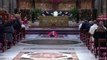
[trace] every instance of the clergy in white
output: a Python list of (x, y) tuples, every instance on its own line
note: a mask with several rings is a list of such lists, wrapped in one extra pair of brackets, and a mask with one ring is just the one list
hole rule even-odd
[(89, 32), (92, 36), (93, 35), (95, 31), (98, 27), (98, 22), (95, 20), (93, 25), (90, 27)]
[[(98, 27), (97, 23), (95, 21), (94, 24), (90, 27), (89, 32), (91, 34), (90, 37), (90, 41), (94, 41), (94, 39), (93, 35), (95, 31)], [(93, 49), (94, 48), (94, 44), (93, 43), (90, 47)]]
[(98, 26), (99, 25), (95, 24), (91, 26), (89, 30), (89, 32), (92, 36), (93, 35), (95, 31), (98, 27)]
[(58, 16), (58, 12), (56, 11), (54, 11), (53, 14), (53, 16), (56, 16), (54, 17)]

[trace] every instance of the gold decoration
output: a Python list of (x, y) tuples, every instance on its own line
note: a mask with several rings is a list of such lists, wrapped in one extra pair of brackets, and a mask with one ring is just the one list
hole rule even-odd
[(40, 27), (67, 27), (68, 25), (68, 17), (66, 16), (60, 16), (56, 17), (50, 16), (42, 16), (38, 17), (40, 18)]

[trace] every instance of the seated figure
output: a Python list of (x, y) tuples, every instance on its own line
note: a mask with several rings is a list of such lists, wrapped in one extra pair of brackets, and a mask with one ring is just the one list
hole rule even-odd
[(51, 37), (58, 37), (58, 33), (54, 31), (52, 31), (48, 33), (48, 36)]

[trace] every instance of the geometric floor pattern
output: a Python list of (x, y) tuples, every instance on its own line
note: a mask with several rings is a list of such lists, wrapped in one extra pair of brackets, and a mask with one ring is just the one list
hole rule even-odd
[[(41, 52), (35, 52), (35, 53), (34, 52), (33, 53), (32, 52), (21, 52), (13, 60), (32, 60), (32, 57), (34, 60), (53, 60), (54, 59), (54, 60), (57, 60), (60, 59), (61, 60), (62, 59), (62, 60), (78, 60), (78, 58), (75, 52), (53, 52), (52, 51), (50, 52), (48, 51), (48, 52), (45, 51), (43, 52), (42, 50)], [(28, 55), (26, 56), (26, 55)], [(31, 54), (32, 54), (32, 55)], [(30, 56), (30, 57), (29, 56)], [(28, 58), (29, 57), (29, 58)]]
[[(75, 57), (75, 55), (78, 60), (97, 60), (92, 53), (88, 50), (86, 46), (82, 43), (71, 45), (38, 45), (34, 44), (36, 45), (28, 44), (24, 44), (19, 42), (19, 43), (14, 46), (12, 46), (12, 48), (8, 50), (3, 53), (0, 53), (0, 60), (12, 60), (16, 58), (16, 56), (17, 58), (19, 54), (23, 54), (27, 52), (41, 52), (46, 51), (50, 52), (48, 51), (53, 52), (63, 52), (70, 53), (72, 54), (70, 55)], [(79, 39), (79, 35), (67, 35), (62, 38), (63, 37), (57, 38), (60, 39), (65, 39), (76, 40), (80, 42), (81, 42)], [(38, 35), (26, 35), (26, 39), (24, 40), (26, 40), (33, 39), (31, 40), (38, 39), (45, 39), (45, 38)]]

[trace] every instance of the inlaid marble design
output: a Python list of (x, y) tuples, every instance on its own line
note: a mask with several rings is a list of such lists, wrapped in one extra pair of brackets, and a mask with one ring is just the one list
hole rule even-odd
[(75, 52), (56, 52), (50, 51), (52, 52), (47, 51), (49, 52), (45, 51), (42, 51), (38, 52), (21, 52), (12, 60), (78, 60), (78, 58)]
[[(98, 59), (94, 57), (94, 56), (87, 48), (83, 43), (75, 45), (31, 45), (33, 44), (29, 45), (23, 44), (19, 42), (19, 43), (14, 46), (12, 46), (12, 48), (8, 50), (3, 53), (0, 53), (0, 60), (12, 60), (21, 52), (39, 52), (43, 51), (52, 52), (62, 52), (66, 53), (64, 52), (68, 53), (71, 52), (69, 53), (74, 52), (75, 52), (75, 53), (79, 60), (98, 60)], [(32, 35), (26, 35), (26, 36), (25, 40), (34, 39), (45, 39), (47, 38), (41, 37), (39, 36), (41, 35), (34, 35), (30, 34)], [(81, 41), (79, 40), (79, 36), (77, 35), (67, 35), (66, 37), (65, 35), (63, 39), (69, 39), (77, 41)]]

